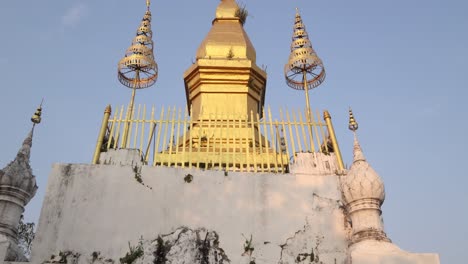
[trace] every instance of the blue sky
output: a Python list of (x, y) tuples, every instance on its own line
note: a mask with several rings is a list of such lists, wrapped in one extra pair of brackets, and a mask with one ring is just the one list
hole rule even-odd
[[(390, 238), (403, 249), (418, 252), (439, 252), (443, 263), (464, 263), (468, 257), (468, 190), (468, 176), (463, 168), (466, 155), (467, 107), (468, 15), (468, 2), (452, 0), (377, 1), (363, 0), (348, 1), (244, 0), (250, 14), (245, 27), (256, 49), (258, 65), (266, 65), (268, 76), (266, 103), (274, 109), (281, 107), (296, 109), (304, 107), (304, 93), (286, 87), (282, 70), (288, 58), (295, 8), (299, 7), (314, 47), (324, 63), (327, 73), (325, 82), (310, 93), (311, 107), (316, 110), (328, 109), (331, 113), (345, 162), (350, 164), (352, 157), (352, 133), (347, 130), (347, 109), (351, 106), (360, 125), (358, 135), (369, 162), (385, 181), (387, 194), (383, 209), (386, 230)], [(108, 104), (127, 104), (131, 91), (118, 83), (116, 76), (116, 64), (130, 44), (145, 9), (145, 0), (132, 1), (51, 0), (45, 1), (0, 1), (0, 77), (2, 93), (0, 98), (1, 128), (0, 147), (0, 166), (5, 166), (14, 156), (31, 125), (29, 119), (41, 99), (45, 98), (43, 120), (36, 130), (32, 155), (33, 170), (38, 179), (39, 192), (27, 207), (26, 217), (30, 222), (38, 219), (51, 165), (58, 162), (90, 163), (104, 108)], [(137, 93), (136, 102), (149, 105), (184, 106), (185, 100), (182, 74), (191, 64), (198, 46), (209, 30), (218, 1), (157, 1), (153, 0), (152, 7), (156, 59), (161, 73), (155, 86)]]

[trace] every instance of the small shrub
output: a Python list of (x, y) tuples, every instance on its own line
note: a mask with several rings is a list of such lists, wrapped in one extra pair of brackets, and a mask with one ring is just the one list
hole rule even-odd
[(128, 243), (129, 247), (129, 250), (123, 258), (120, 258), (120, 263), (125, 264), (131, 264), (137, 259), (143, 256), (144, 252), (143, 247), (143, 238), (141, 238), (137, 246), (131, 246), (130, 242)]
[(238, 17), (242, 25), (245, 25), (247, 18), (249, 15), (248, 10), (246, 8), (245, 4), (238, 4), (239, 6), (235, 13), (235, 16)]

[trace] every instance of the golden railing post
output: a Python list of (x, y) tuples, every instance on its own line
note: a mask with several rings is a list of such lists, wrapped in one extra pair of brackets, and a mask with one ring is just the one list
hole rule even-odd
[(324, 119), (327, 125), (328, 130), (330, 138), (331, 138), (333, 149), (335, 153), (338, 162), (338, 166), (341, 173), (344, 169), (344, 166), (340, 150), (338, 144), (335, 134), (333, 126), (331, 121), (331, 117), (328, 111), (326, 110), (325, 109), (323, 116)]
[(252, 149), (254, 172), (257, 172), (258, 167), (257, 156), (256, 138), (255, 133), (255, 125), (253, 112), (251, 109), (250, 114), (250, 122), (252, 137)]
[(111, 114), (111, 107), (109, 104), (105, 109), (101, 127), (98, 137), (96, 146), (92, 162), (92, 164), (96, 164), (98, 163), (101, 151), (101, 149), (105, 135), (108, 123), (109, 118)]

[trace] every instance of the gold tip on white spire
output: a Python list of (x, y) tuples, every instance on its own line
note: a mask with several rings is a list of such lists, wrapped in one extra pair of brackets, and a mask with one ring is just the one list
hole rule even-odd
[(349, 124), (348, 128), (352, 131), (355, 132), (358, 128), (358, 124), (355, 119), (351, 108), (350, 106), (349, 111)]

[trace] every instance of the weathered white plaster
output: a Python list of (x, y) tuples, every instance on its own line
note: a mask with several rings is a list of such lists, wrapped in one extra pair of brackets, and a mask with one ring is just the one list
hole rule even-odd
[(436, 264), (441, 263), (437, 254), (420, 254), (407, 252), (402, 250), (397, 246), (388, 242), (371, 240), (367, 240), (352, 245), (349, 249), (350, 259), (349, 263), (356, 264)]
[[(143, 254), (133, 263), (140, 264), (166, 262), (155, 262), (160, 245), (165, 245), (163, 257), (172, 263), (221, 263), (250, 264), (252, 260), (257, 264), (327, 263), (348, 264), (389, 263), (408, 264), (438, 264), (437, 254), (414, 254), (403, 251), (391, 243), (374, 240), (355, 241), (349, 249), (351, 233), (343, 208), (340, 177), (326, 172), (320, 176), (313, 171), (309, 174), (300, 164), (308, 167), (307, 156), (314, 160), (319, 154), (302, 154), (303, 163), (293, 165), (297, 174), (242, 173), (238, 172), (206, 171), (175, 168), (142, 166), (131, 163), (127, 165), (114, 165), (57, 164), (53, 166), (33, 246), (31, 263), (57, 263), (65, 260), (69, 263), (118, 263), (129, 251), (129, 243), (134, 247), (141, 243)], [(357, 214), (366, 232), (382, 228), (374, 221), (380, 214), (377, 208), (367, 208), (374, 202), (367, 202), (366, 207), (355, 211), (357, 212), (371, 209), (372, 213), (363, 218)]]
[(295, 163), (291, 165), (291, 172), (298, 175), (315, 175), (320, 176), (331, 175), (335, 175), (338, 169), (336, 162), (336, 157), (335, 153), (326, 154), (320, 153), (306, 153), (296, 153)]
[[(88, 257), (95, 251), (99, 251), (101, 256), (117, 260), (128, 252), (128, 242), (135, 246), (140, 237), (152, 240), (163, 234), (168, 234), (183, 226), (193, 229), (200, 228), (216, 232), (219, 236), (219, 245), (233, 263), (242, 263), (254, 258), (256, 263), (293, 263), (300, 253), (304, 256), (312, 252), (325, 263), (345, 263), (347, 244), (344, 215), (341, 206), (341, 194), (338, 177), (333, 175), (319, 176), (286, 174), (235, 173), (230, 171), (226, 177), (223, 171), (207, 171), (143, 166), (141, 170), (142, 184), (135, 180), (136, 172), (132, 166), (100, 165), (55, 164), (51, 173), (33, 247), (32, 262), (39, 263), (50, 258), (50, 255), (69, 250)], [(253, 253), (246, 257), (244, 245), (252, 234)], [(189, 173), (193, 177), (191, 182), (187, 182)]]
[(137, 149), (110, 149), (100, 154), (99, 164), (114, 165), (120, 165), (141, 166), (142, 164), (142, 159), (140, 151)]

